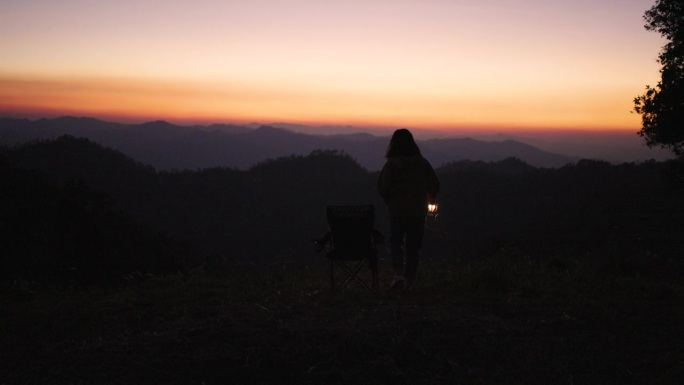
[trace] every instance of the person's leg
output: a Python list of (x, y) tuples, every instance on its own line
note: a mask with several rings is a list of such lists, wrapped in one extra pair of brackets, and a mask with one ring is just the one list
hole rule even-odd
[(404, 264), (405, 266), (404, 255), (404, 244), (406, 233), (404, 218), (390, 218), (390, 251), (395, 278), (395, 280), (404, 278), (405, 271)]
[(408, 219), (406, 225), (406, 255), (405, 278), (405, 287), (410, 288), (415, 282), (416, 276), (418, 268), (420, 252), (422, 245), (424, 233), (424, 223), (425, 219), (421, 217), (417, 217)]

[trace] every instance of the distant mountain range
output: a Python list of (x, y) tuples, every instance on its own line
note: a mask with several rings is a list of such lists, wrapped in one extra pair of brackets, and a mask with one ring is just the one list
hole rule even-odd
[[(307, 155), (315, 150), (338, 150), (349, 154), (361, 165), (371, 171), (379, 170), (384, 162), (384, 155), (390, 136), (377, 136), (366, 133), (327, 135), (304, 134), (287, 129), (264, 125), (258, 127), (221, 124), (188, 126), (181, 126), (162, 121), (156, 121), (140, 124), (127, 124), (102, 121), (93, 118), (61, 117), (59, 118), (34, 120), (10, 118), (0, 118), (0, 145), (11, 146), (29, 141), (55, 138), (64, 135), (87, 138), (102, 145), (113, 148), (138, 161), (152, 166), (159, 170), (189, 170), (217, 167), (247, 169), (266, 160), (292, 155)], [(451, 162), (463, 160), (492, 162), (514, 157), (536, 167), (555, 168), (578, 161), (580, 157), (546, 151), (518, 140), (510, 139), (488, 141), (469, 138), (444, 138), (419, 141), (419, 145), (425, 157), (436, 167)]]

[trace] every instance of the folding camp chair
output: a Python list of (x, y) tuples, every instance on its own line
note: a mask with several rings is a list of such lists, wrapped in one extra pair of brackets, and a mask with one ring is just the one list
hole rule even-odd
[[(363, 205), (359, 206), (329, 206), (325, 209), (330, 230), (323, 239), (314, 241), (320, 248), (328, 246), (326, 256), (330, 261), (330, 275), (331, 293), (346, 288), (351, 282), (355, 282), (376, 294), (378, 290), (378, 272), (376, 243), (382, 242), (382, 234), (374, 229), (375, 217), (375, 209), (373, 205)], [(361, 269), (367, 265), (370, 269), (371, 275), (370, 282), (360, 275)], [(343, 279), (336, 284), (335, 268), (342, 271)]]

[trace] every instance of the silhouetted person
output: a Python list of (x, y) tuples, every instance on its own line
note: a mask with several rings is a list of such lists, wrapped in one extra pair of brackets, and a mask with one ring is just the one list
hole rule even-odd
[(439, 190), (439, 182), (435, 172), (430, 164), (422, 155), (410, 131), (406, 129), (399, 129), (394, 132), (389, 144), (385, 155), (387, 160), (379, 176), (377, 188), (388, 208), (390, 223), (390, 240), (392, 263), (395, 275), (392, 287), (396, 288), (402, 285), (406, 288), (411, 288), (415, 281), (418, 266), (419, 254), (422, 244), (428, 203), (434, 201)]

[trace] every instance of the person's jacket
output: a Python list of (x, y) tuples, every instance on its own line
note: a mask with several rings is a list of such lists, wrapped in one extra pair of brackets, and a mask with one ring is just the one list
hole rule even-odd
[(434, 170), (428, 161), (419, 154), (409, 156), (392, 156), (388, 158), (380, 174), (377, 185), (378, 191), (386, 204), (391, 217), (414, 217), (426, 215), (428, 202), (435, 199), (439, 190), (439, 182)]

